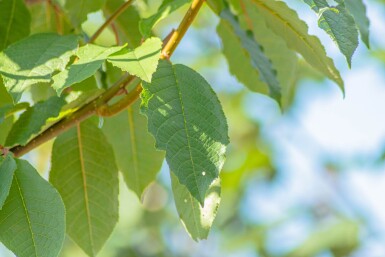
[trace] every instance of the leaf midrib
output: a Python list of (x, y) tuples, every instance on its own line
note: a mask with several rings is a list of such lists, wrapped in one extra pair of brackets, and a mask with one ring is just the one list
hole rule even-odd
[(181, 88), (180, 88), (178, 79), (176, 73), (175, 67), (172, 64), (172, 70), (175, 80), (175, 85), (177, 88), (179, 98), (178, 98), (180, 102), (183, 120), (185, 129), (185, 133), (188, 145), (190, 159), (192, 164), (193, 171), (193, 175), (197, 189), (200, 200), (201, 200), (201, 193), (198, 187), (198, 183), (196, 173), (195, 166), (192, 155), (191, 149), (191, 145), (189, 137), (189, 131), (187, 125), (186, 117), (184, 107), (183, 101), (183, 97), (181, 92)]
[(77, 134), (79, 150), (79, 158), (81, 165), (81, 170), (83, 182), (84, 198), (87, 217), (87, 223), (89, 232), (89, 236), (92, 254), (94, 254), (94, 247), (93, 236), (92, 238), (93, 233), (91, 223), (91, 219), (89, 206), (88, 201), (89, 201), (88, 197), (87, 184), (86, 171), (84, 163), (83, 148), (81, 136), (82, 135), (80, 125), (78, 122), (77, 127)]
[(128, 119), (130, 136), (131, 144), (130, 143), (132, 154), (133, 162), (135, 178), (136, 182), (135, 185), (138, 193), (139, 192), (141, 191), (139, 175), (138, 161), (137, 156), (137, 152), (136, 137), (135, 130), (133, 124), (134, 124), (132, 112), (132, 108), (130, 106), (127, 110), (128, 114)]
[(28, 224), (28, 228), (30, 232), (34, 249), (35, 256), (38, 257), (37, 252), (37, 248), (34, 236), (32, 229), (32, 224), (30, 219), (28, 210), (26, 206), (25, 200), (23, 196), (22, 190), (19, 184), (18, 179), (16, 173), (14, 176), (17, 188), (23, 205), (23, 209), (25, 213)]

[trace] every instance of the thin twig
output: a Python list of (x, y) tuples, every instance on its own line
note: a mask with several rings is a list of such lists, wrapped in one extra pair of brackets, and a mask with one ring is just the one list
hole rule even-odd
[(89, 44), (90, 43), (94, 42), (101, 33), (121, 14), (130, 6), (133, 1), (134, 0), (128, 0), (128, 1), (124, 3), (108, 18), (104, 23), (93, 35), (89, 40)]

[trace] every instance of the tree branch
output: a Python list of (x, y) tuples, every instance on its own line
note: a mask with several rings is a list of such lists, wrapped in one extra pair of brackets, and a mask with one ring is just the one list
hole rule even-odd
[(102, 25), (93, 35), (89, 40), (89, 44), (90, 43), (94, 42), (97, 38), (104, 30), (107, 27), (121, 14), (130, 6), (133, 1), (134, 0), (128, 0), (128, 1), (122, 4)]
[[(21, 156), (62, 133), (66, 131), (78, 123), (99, 112), (112, 113), (124, 109), (134, 102), (139, 96), (142, 90), (140, 84), (140, 80), (136, 77), (127, 74), (122, 77), (112, 86), (94, 100), (86, 104), (78, 110), (57, 122), (27, 143), (25, 146), (15, 146), (9, 150), (17, 157)], [(165, 44), (162, 51), (161, 59), (168, 59), (172, 54), (190, 26), (197, 14), (200, 8), (205, 0), (194, 0), (179, 26), (177, 30), (173, 31), (169, 39)], [(128, 85), (135, 85), (135, 88), (124, 98), (117, 103), (111, 106), (113, 109), (109, 111), (106, 105), (120, 90)]]

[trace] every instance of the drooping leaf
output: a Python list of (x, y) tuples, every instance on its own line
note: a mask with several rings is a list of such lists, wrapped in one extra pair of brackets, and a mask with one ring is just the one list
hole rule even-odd
[[(142, 37), (139, 31), (138, 22), (139, 24), (140, 17), (137, 11), (133, 5), (131, 5), (120, 15), (117, 18), (114, 23), (116, 26), (118, 31), (117, 32), (119, 36), (120, 42), (124, 42), (127, 43), (128, 47), (133, 48), (139, 45)], [(104, 12), (106, 17), (108, 17), (124, 3), (124, 0), (108, 0), (104, 8)]]
[(95, 73), (101, 66), (108, 56), (122, 49), (124, 46), (111, 47), (107, 47), (99, 46), (91, 44), (87, 44), (87, 45), (80, 47), (77, 53), (78, 61), (74, 63), (67, 68), (61, 72), (53, 76), (53, 80), (54, 82), (52, 86), (57, 92), (60, 95), (64, 89), (76, 83), (79, 83), (95, 74)]
[(17, 41), (23, 38), (28, 36), (30, 32), (30, 27), (31, 19), (30, 14), (28, 10), (25, 5), (23, 0), (2, 0), (0, 3), (0, 51), (2, 50), (12, 43)]
[(156, 176), (162, 165), (164, 158), (164, 152), (155, 149), (155, 141), (152, 135), (145, 129), (147, 126), (147, 121), (146, 117), (139, 113), (139, 101), (133, 105), (133, 106), (113, 117), (104, 120), (103, 130), (109, 142), (111, 142), (116, 158), (119, 169), (123, 174), (125, 181), (129, 188), (135, 192), (140, 200), (143, 193), (149, 184), (156, 179)]
[(53, 118), (58, 116), (62, 107), (66, 103), (64, 99), (54, 96), (45, 101), (40, 102), (28, 108), (25, 112), (21, 114), (19, 118), (14, 124), (11, 130), (8, 135), (6, 142), (6, 146), (25, 145), (32, 136), (38, 133), (41, 129), (46, 123), (49, 118)]
[(114, 66), (118, 67), (124, 71), (126, 71), (133, 75), (137, 76), (145, 81), (150, 82), (153, 74), (156, 70), (160, 56), (162, 47), (162, 41), (158, 38), (153, 37), (146, 40), (142, 45), (138, 47), (133, 50), (125, 49), (115, 54), (111, 55), (108, 59)]
[(370, 22), (366, 14), (366, 7), (362, 0), (344, 0), (345, 5), (347, 9), (352, 15), (353, 16), (357, 26), (361, 35), (361, 38), (368, 48), (370, 48), (369, 35), (369, 28)]
[[(298, 58), (295, 52), (288, 48), (286, 44), (281, 37), (278, 36), (267, 27), (263, 18), (256, 7), (252, 2), (252, 0), (241, 0), (240, 3), (244, 4), (244, 8), (240, 10), (239, 19), (240, 17), (240, 22), (253, 31), (254, 35), (258, 42), (262, 47), (267, 57), (271, 60), (273, 67), (277, 72), (277, 78), (282, 89), (282, 98), (281, 100), (282, 108), (286, 108), (290, 105), (294, 90), (295, 84), (295, 80), (298, 75)], [(239, 67), (245, 67), (243, 62)], [(249, 76), (251, 76), (250, 72)]]
[(172, 189), (176, 206), (179, 216), (187, 231), (194, 240), (205, 239), (208, 237), (209, 232), (214, 220), (221, 200), (220, 195), (221, 191), (220, 186), (220, 178), (217, 179), (212, 183), (204, 200), (204, 205), (202, 206), (190, 193), (188, 189), (184, 185), (180, 184), (177, 177), (171, 172)]
[(330, 7), (326, 0), (304, 0), (319, 16), (319, 27), (327, 32), (332, 39), (337, 45), (341, 52), (345, 56), (348, 63), (349, 67), (351, 67), (351, 60), (354, 53), (358, 45), (358, 33), (354, 19), (351, 15), (345, 8), (344, 4), (340, 4), (336, 7)]
[(11, 186), (15, 170), (16, 170), (16, 163), (13, 158), (9, 155), (7, 155), (4, 159), (0, 155), (0, 211), (2, 208), (4, 203), (8, 196)]
[(16, 102), (20, 99), (22, 92), (29, 86), (41, 82), (50, 82), (52, 73), (57, 70), (64, 70), (70, 58), (73, 54), (77, 47), (77, 36), (73, 35), (60, 36), (56, 34), (47, 33), (45, 34), (35, 34), (10, 46), (0, 54), (0, 59), (3, 59), (0, 63), (0, 72), (3, 77), (5, 86), (8, 91)]
[(54, 142), (52, 154), (52, 168), (50, 174), (50, 181), (58, 190), (62, 196), (66, 207), (67, 227), (67, 232), (72, 239), (90, 256), (96, 256), (110, 235), (118, 219), (118, 171), (116, 167), (113, 151), (103, 134), (93, 120), (88, 120), (79, 124), (65, 133), (59, 136)]
[[(253, 33), (244, 31), (240, 26), (238, 22), (228, 9), (224, 9), (220, 15), (222, 19), (218, 29), (219, 35), (224, 37), (222, 40), (223, 45), (226, 45), (226, 51), (223, 52), (227, 55), (230, 55), (228, 64), (231, 68), (230, 69), (239, 80), (246, 83), (244, 84), (253, 90), (261, 84), (250, 84), (249, 71), (256, 70), (259, 78), (269, 88), (269, 95), (280, 103), (281, 91), (279, 83), (276, 77), (276, 72), (273, 68), (269, 58), (266, 56), (258, 42), (253, 38)], [(241, 52), (236, 51), (229, 43), (239, 44), (237, 48), (242, 48)], [(247, 62), (242, 62), (238, 59), (239, 55), (242, 55), (242, 59), (247, 59)], [(252, 66), (247, 69), (245, 67), (246, 65)], [(254, 71), (250, 74), (256, 74), (256, 72)], [(226, 40), (231, 39), (228, 43)], [(234, 62), (236, 58), (238, 61)], [(258, 91), (258, 89), (254, 91)]]
[(20, 257), (57, 257), (60, 251), (65, 237), (65, 211), (63, 202), (58, 192), (46, 181), (37, 172), (27, 161), (21, 160), (16, 160), (17, 168), (14, 174), (12, 185), (7, 199), (0, 213), (0, 241), (16, 255)]
[(302, 55), (305, 60), (310, 64), (339, 85), (342, 90), (344, 90), (344, 84), (338, 70), (334, 65), (333, 60), (327, 57), (325, 50), (320, 41), (317, 37), (309, 35), (306, 23), (300, 20), (296, 12), (288, 7), (286, 3), (282, 1), (270, 0), (253, 0), (253, 4), (257, 7), (269, 28), (286, 42), (287, 46)]
[(76, 27), (80, 26), (87, 18), (87, 14), (100, 10), (104, 5), (106, 1), (107, 0), (66, 0), (65, 3), (65, 10), (66, 10), (68, 14), (72, 24)]
[(208, 83), (195, 71), (183, 65), (173, 65), (166, 61), (161, 61), (151, 84), (143, 82), (142, 110), (148, 118), (148, 129), (154, 135), (157, 149), (166, 150), (166, 159), (172, 172), (177, 176), (181, 184), (186, 186), (190, 193), (202, 204), (211, 185), (218, 177), (224, 162), (226, 146), (229, 141), (227, 123), (218, 98)]
[(161, 20), (165, 18), (173, 12), (181, 7), (186, 4), (190, 2), (190, 0), (172, 0), (168, 1), (164, 1), (155, 14), (147, 18), (141, 20), (139, 24), (139, 29), (141, 33), (144, 37), (148, 37), (151, 36), (151, 31), (154, 26)]

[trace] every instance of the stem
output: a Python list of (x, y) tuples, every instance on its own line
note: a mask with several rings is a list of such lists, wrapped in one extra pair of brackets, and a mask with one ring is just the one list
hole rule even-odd
[[(15, 146), (9, 150), (13, 153), (15, 157), (19, 157), (27, 153), (42, 144), (50, 140), (91, 116), (100, 112), (109, 112), (107, 104), (120, 90), (128, 85), (135, 85), (134, 90), (128, 93), (128, 96), (124, 98), (117, 103), (111, 106), (112, 108), (111, 113), (123, 110), (126, 107), (133, 103), (139, 96), (142, 90), (139, 79), (131, 75), (126, 74), (122, 77), (113, 85), (94, 100), (86, 104), (81, 108), (73, 113), (57, 122), (27, 143), (25, 146)], [(161, 59), (168, 59), (173, 52), (192, 22), (199, 10), (205, 0), (194, 0), (178, 28), (164, 46), (163, 49)], [(166, 55), (163, 53), (169, 53)]]
[(104, 23), (94, 34), (89, 40), (89, 44), (90, 43), (94, 42), (97, 38), (104, 30), (107, 27), (121, 14), (130, 6), (133, 1), (134, 0), (128, 0), (128, 1), (124, 3), (108, 18)]
[(140, 93), (142, 90), (141, 83), (138, 83), (134, 89), (126, 94), (123, 98), (116, 103), (112, 105), (107, 105), (107, 104), (102, 106), (97, 110), (97, 114), (100, 116), (105, 117), (110, 117), (116, 114), (117, 114), (125, 109), (133, 103), (139, 98)]

